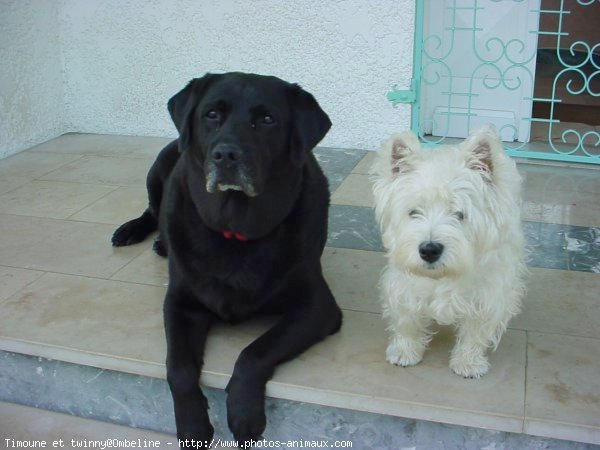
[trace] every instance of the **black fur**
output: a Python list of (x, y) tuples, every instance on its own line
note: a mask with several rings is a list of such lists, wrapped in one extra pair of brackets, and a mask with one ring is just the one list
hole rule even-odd
[[(181, 137), (162, 150), (148, 176), (149, 207), (142, 216), (121, 226), (113, 235), (113, 246), (128, 245), (143, 239), (160, 224), (160, 236), (154, 246), (160, 253), (169, 255), (169, 284), (164, 306), (164, 315), (167, 340), (167, 376), (174, 401), (178, 438), (210, 441), (214, 431), (207, 414), (207, 403), (198, 384), (207, 332), (215, 321), (236, 322), (260, 313), (281, 314), (274, 326), (240, 353), (226, 390), (229, 427), (240, 444), (260, 437), (266, 425), (264, 406), (265, 386), (278, 365), (295, 357), (341, 327), (342, 315), (322, 275), (320, 259), (326, 241), (329, 194), (326, 180), (311, 150), (327, 133), (331, 123), (313, 97), (298, 86), (273, 77), (239, 73), (227, 73), (193, 80), (169, 101), (169, 111)], [(209, 194), (207, 180), (211, 171), (214, 179), (224, 179), (223, 183), (245, 185), (244, 190), (215, 190)], [(248, 241), (225, 237), (223, 231), (242, 234)]]

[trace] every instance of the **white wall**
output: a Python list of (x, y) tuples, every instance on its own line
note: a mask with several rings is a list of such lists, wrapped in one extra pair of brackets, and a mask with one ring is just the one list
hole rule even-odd
[[(408, 105), (393, 109), (384, 96), (392, 85), (408, 86), (411, 78), (414, 13), (414, 0), (343, 0), (219, 0), (56, 0), (59, 5), (60, 48), (62, 53), (64, 130), (97, 133), (176, 136), (165, 106), (168, 98), (182, 88), (189, 79), (211, 72), (235, 70), (272, 74), (301, 85), (314, 94), (332, 119), (334, 126), (321, 145), (374, 149), (391, 133), (408, 127), (410, 112)], [(51, 38), (55, 40), (55, 30), (46, 30)], [(42, 65), (51, 65), (46, 57)], [(20, 0), (7, 2), (19, 5)]]
[(65, 130), (63, 124), (61, 59), (59, 41), (58, 2), (51, 0), (0, 0), (0, 158), (14, 153), (62, 134)]

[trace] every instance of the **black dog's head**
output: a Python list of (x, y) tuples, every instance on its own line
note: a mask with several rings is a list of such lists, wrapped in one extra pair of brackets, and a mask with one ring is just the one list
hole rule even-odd
[(209, 74), (192, 81), (168, 101), (168, 109), (180, 134), (179, 145), (180, 152), (190, 152), (193, 159), (202, 165), (206, 182), (206, 190), (210, 193), (229, 191), (241, 191), (249, 197), (261, 195), (268, 176), (273, 176), (271, 169), (280, 169), (288, 166), (299, 168), (304, 164), (306, 154), (325, 136), (331, 125), (329, 118), (312, 96), (297, 85), (288, 83), (276, 77), (241, 73)]

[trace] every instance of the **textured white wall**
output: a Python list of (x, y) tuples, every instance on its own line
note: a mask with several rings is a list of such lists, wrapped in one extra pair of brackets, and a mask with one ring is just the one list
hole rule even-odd
[(64, 56), (66, 123), (71, 130), (96, 133), (155, 135), (176, 135), (166, 110), (166, 101), (190, 79), (208, 71), (219, 72), (234, 70), (271, 74), (300, 84), (315, 95), (332, 119), (334, 126), (322, 144), (337, 147), (375, 148), (392, 132), (409, 126), (410, 107), (392, 108), (384, 96), (393, 83), (408, 87), (411, 78), (414, 16), (414, 0), (296, 0), (292, 1), (270, 0), (132, 0), (63, 0), (60, 11), (61, 43)]
[(59, 3), (53, 0), (0, 0), (0, 158), (9, 155), (64, 133), (62, 105), (63, 106), (61, 64), (58, 15)]
[(392, 132), (409, 127), (410, 108), (406, 105), (394, 110), (384, 96), (392, 85), (408, 86), (411, 78), (414, 17), (414, 0), (289, 0), (128, 0), (0, 0), (0, 155), (22, 149), (67, 131), (98, 133), (166, 136), (177, 135), (166, 110), (166, 101), (191, 79), (205, 73), (235, 70), (271, 74), (300, 84), (315, 95), (335, 124), (321, 145), (374, 149)]

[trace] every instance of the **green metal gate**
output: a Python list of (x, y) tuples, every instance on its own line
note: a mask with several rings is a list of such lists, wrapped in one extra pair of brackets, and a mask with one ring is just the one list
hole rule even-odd
[(469, 130), (483, 122), (493, 122), (499, 130), (507, 152), (512, 156), (563, 161), (600, 164), (600, 0), (416, 0), (414, 75), (410, 91), (394, 89), (387, 95), (392, 104), (412, 102), (412, 128), (424, 142), (434, 145), (466, 136)]

